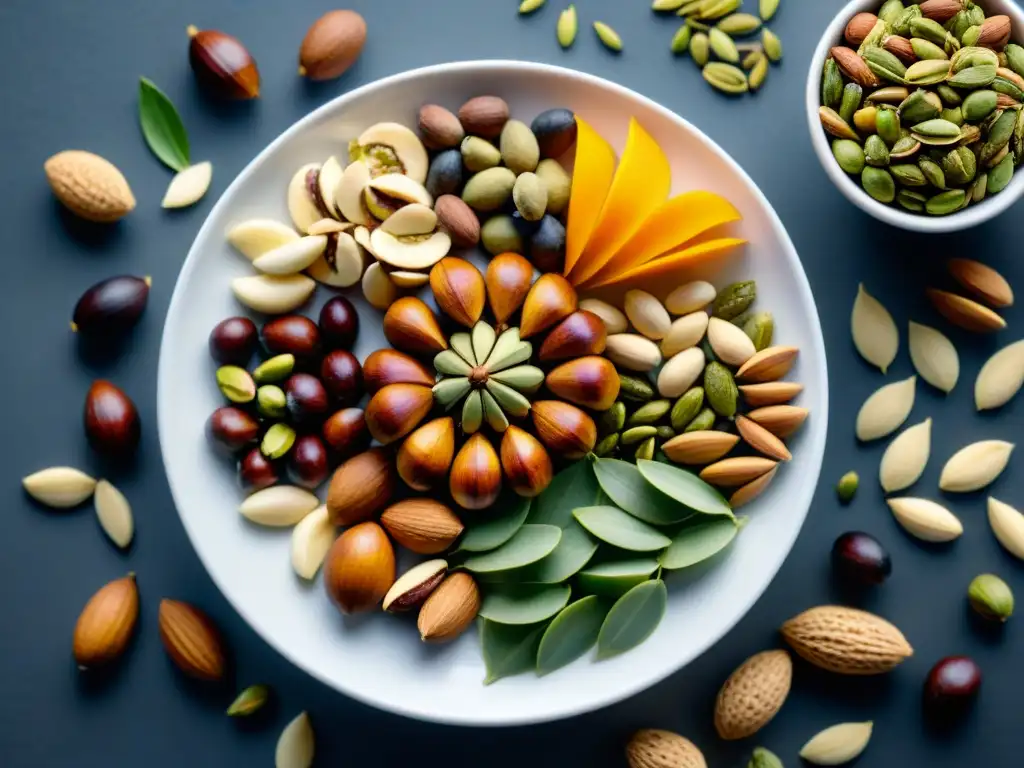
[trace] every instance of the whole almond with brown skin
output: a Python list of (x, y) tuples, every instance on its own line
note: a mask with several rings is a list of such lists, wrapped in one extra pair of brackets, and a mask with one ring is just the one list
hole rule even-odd
[(736, 435), (714, 430), (700, 430), (682, 434), (672, 438), (662, 445), (662, 449), (670, 460), (677, 463), (696, 466), (718, 461), (730, 451), (738, 443), (739, 439)]
[(429, 498), (405, 499), (385, 509), (380, 520), (381, 524), (398, 544), (415, 553), (427, 555), (440, 553), (449, 548), (464, 530), (463, 524), (450, 508), (442, 503)]
[(90, 669), (113, 662), (121, 656), (132, 637), (139, 613), (139, 596), (134, 574), (129, 574), (122, 578), (109, 582), (92, 596), (83, 609), (76, 623), (73, 639), (73, 653), (78, 666), (83, 669)]
[(420, 108), (418, 116), (418, 127), (424, 144), (427, 148), (435, 150), (458, 147), (465, 136), (465, 132), (457, 116), (446, 108), (435, 104), (426, 104)]
[(469, 100), (462, 105), (458, 112), (458, 118), (466, 133), (490, 139), (497, 138), (508, 119), (510, 114), (508, 104), (498, 96), (478, 96)]
[(740, 487), (729, 497), (729, 506), (734, 510), (739, 508), (751, 502), (759, 496), (770, 484), (778, 470), (778, 464), (768, 472)]
[(763, 426), (749, 418), (742, 415), (736, 415), (735, 424), (740, 435), (749, 446), (759, 453), (779, 461), (789, 461), (792, 457), (791, 453), (779, 438)]
[(803, 385), (795, 382), (777, 381), (758, 384), (741, 385), (738, 388), (748, 406), (752, 408), (788, 403), (803, 391)]
[(849, 21), (844, 31), (844, 36), (846, 40), (850, 45), (855, 46), (861, 45), (868, 34), (872, 31), (879, 18), (874, 14), (866, 12), (862, 12), (853, 16)]
[(953, 324), (970, 331), (982, 333), (1001, 330), (1006, 327), (1006, 321), (992, 310), (970, 299), (948, 292), (928, 287), (926, 294), (937, 311)]
[(874, 87), (880, 85), (880, 80), (871, 70), (864, 59), (853, 49), (841, 46), (832, 47), (830, 52), (832, 57), (846, 76), (863, 87)]
[(959, 258), (949, 260), (948, 268), (954, 279), (969, 291), (992, 306), (999, 308), (1005, 308), (1013, 305), (1014, 299), (1013, 291), (1007, 280), (998, 272), (992, 268), (975, 260)]
[(199, 30), (194, 26), (189, 26), (187, 31), (190, 38), (189, 60), (197, 81), (212, 94), (225, 98), (239, 100), (248, 100), (259, 97), (260, 77), (254, 59), (242, 43), (231, 35), (215, 30)]
[(397, 480), (393, 459), (381, 449), (370, 449), (349, 459), (335, 470), (329, 487), (326, 505), (332, 522), (336, 525), (350, 525), (370, 519), (388, 504), (394, 492)]
[(472, 209), (458, 196), (449, 194), (440, 196), (435, 202), (434, 211), (438, 218), (438, 228), (447, 233), (451, 239), (453, 246), (459, 248), (469, 248), (474, 247), (478, 244), (480, 237), (480, 221)]
[(299, 74), (311, 80), (320, 81), (337, 78), (350, 68), (359, 57), (366, 41), (367, 29), (365, 21), (359, 13), (351, 10), (334, 10), (323, 15), (311, 25), (301, 45), (299, 55)]
[(814, 665), (831, 672), (853, 675), (870, 675), (888, 672), (913, 654), (913, 649), (899, 630), (883, 618), (861, 610), (839, 606), (826, 605), (809, 609), (786, 622), (780, 630), (784, 638), (797, 654)]
[(110, 223), (118, 221), (134, 209), (136, 202), (132, 192), (124, 176), (113, 164), (96, 154), (79, 150), (67, 150), (54, 155), (45, 162), (44, 169), (53, 193), (62, 204), (79, 217), (98, 223)]
[(736, 487), (744, 485), (768, 472), (776, 466), (776, 462), (763, 457), (746, 456), (724, 459), (705, 467), (700, 474), (701, 479), (710, 484), (723, 487)]
[(809, 411), (804, 408), (788, 405), (776, 405), (756, 409), (747, 413), (746, 417), (759, 424), (777, 437), (783, 439), (787, 438), (797, 431), (809, 415)]
[(917, 61), (917, 57), (912, 45), (911, 41), (903, 37), (895, 35), (890, 35), (883, 40), (883, 48), (897, 57), (902, 62), (906, 64), (911, 64)]
[(424, 642), (447, 642), (456, 638), (470, 626), (477, 615), (481, 602), (480, 592), (475, 581), (467, 572), (457, 572), (448, 576), (431, 594), (421, 608), (417, 620), (417, 626)]
[(981, 26), (978, 39), (976, 43), (977, 46), (986, 47), (1001, 51), (1009, 41), (1012, 26), (1010, 17), (1003, 15), (996, 15), (986, 19)]
[(781, 378), (789, 372), (797, 356), (799, 351), (796, 347), (780, 346), (773, 346), (758, 352), (744, 363), (736, 373), (736, 379), (745, 382), (761, 383), (775, 381)]
[(920, 9), (923, 16), (943, 24), (951, 19), (959, 12), (965, 9), (965, 4), (960, 0), (926, 0), (920, 4)]
[(199, 609), (180, 601), (165, 599), (159, 605), (159, 632), (167, 654), (180, 670), (191, 677), (206, 681), (218, 681), (224, 677), (226, 666), (225, 657), (219, 633), (212, 621)]
[(707, 764), (700, 750), (689, 740), (673, 732), (656, 729), (644, 729), (635, 733), (627, 744), (626, 753), (629, 768), (707, 768)]
[(786, 650), (772, 650), (759, 653), (749, 658), (731, 674), (720, 690), (716, 700), (714, 721), (716, 729), (721, 738), (728, 740), (742, 739), (754, 734), (766, 725), (781, 709), (789, 693), (792, 680), (792, 661)]

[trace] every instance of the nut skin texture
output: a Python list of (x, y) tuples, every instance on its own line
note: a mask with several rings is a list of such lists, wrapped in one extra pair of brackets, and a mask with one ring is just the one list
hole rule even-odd
[(573, 313), (559, 323), (546, 337), (539, 351), (539, 360), (543, 362), (551, 362), (589, 355), (601, 354), (606, 347), (607, 335), (604, 323), (598, 316), (590, 312), (584, 310)]
[(465, 509), (483, 509), (492, 505), (501, 491), (501, 468), (497, 454), (488, 439), (478, 432), (470, 437), (459, 451), (454, 460), (449, 478), (449, 489), (453, 498), (459, 506)]
[(232, 454), (237, 452), (256, 442), (259, 438), (260, 426), (258, 422), (249, 412), (233, 406), (226, 406), (216, 409), (207, 421), (207, 433), (210, 440), (218, 447)]
[(438, 217), (439, 228), (449, 234), (454, 248), (473, 248), (480, 242), (481, 227), (479, 219), (470, 207), (459, 197), (454, 194), (443, 194), (436, 199), (434, 207), (435, 212)]
[(168, 656), (181, 671), (191, 677), (202, 681), (215, 682), (223, 679), (226, 671), (225, 655), (219, 633), (212, 621), (203, 612), (188, 604), (177, 600), (163, 599), (159, 608), (159, 628), (160, 636)]
[(385, 445), (396, 441), (412, 432), (433, 408), (433, 393), (431, 389), (423, 386), (410, 384), (392, 384), (378, 391), (370, 400), (366, 407), (365, 416), (367, 426), (374, 439)]
[(246, 366), (256, 350), (258, 343), (258, 332), (256, 326), (249, 318), (241, 317), (232, 317), (221, 321), (211, 332), (208, 343), (211, 356), (215, 361), (223, 365), (229, 365)]
[(232, 36), (215, 30), (198, 30), (194, 27), (189, 27), (189, 61), (197, 81), (205, 89), (215, 96), (235, 100), (253, 99), (259, 97), (260, 77), (254, 60), (242, 43)]
[(395, 557), (392, 545), (381, 526), (374, 522), (363, 522), (343, 532), (333, 544), (326, 557), (324, 567), (324, 582), (329, 596), (343, 613), (350, 614), (371, 611), (383, 598), (395, 580)]
[(433, 355), (447, 348), (447, 340), (438, 324), (436, 316), (424, 302), (415, 297), (403, 297), (394, 302), (385, 313), (383, 324), (384, 335), (392, 345), (410, 354), (423, 355)]
[(445, 257), (431, 268), (429, 280), (431, 288), (439, 308), (454, 321), (470, 328), (480, 319), (484, 308), (486, 291), (484, 277), (476, 267), (467, 261), (454, 257)]
[(363, 380), (366, 391), (372, 395), (389, 384), (405, 383), (432, 387), (435, 382), (435, 374), (423, 364), (414, 358), (396, 350), (386, 348), (372, 352), (365, 360), (363, 366)]
[(531, 415), (539, 439), (550, 451), (569, 459), (580, 459), (593, 450), (597, 440), (597, 431), (595, 422), (587, 413), (572, 405), (559, 401), (538, 401), (533, 403)]
[(349, 459), (335, 470), (329, 489), (326, 503), (331, 521), (336, 525), (347, 526), (370, 519), (388, 505), (394, 493), (397, 479), (392, 458), (381, 449), (370, 449)]
[(770, 722), (782, 707), (790, 690), (792, 678), (792, 660), (785, 650), (773, 650), (756, 654), (748, 659), (730, 675), (718, 693), (715, 709), (715, 728), (721, 738), (729, 740), (742, 739), (754, 734)]
[(362, 370), (357, 358), (351, 353), (345, 350), (334, 350), (325, 356), (321, 364), (320, 379), (328, 393), (338, 406), (353, 406), (361, 399), (363, 392)]
[(328, 393), (320, 380), (310, 374), (298, 373), (290, 376), (283, 387), (286, 395), (288, 412), (296, 425), (302, 427), (314, 427), (320, 424), (330, 409)]
[(311, 80), (322, 81), (339, 77), (353, 65), (358, 58), (365, 44), (367, 33), (366, 23), (361, 15), (352, 10), (334, 10), (323, 15), (311, 25), (301, 45), (299, 55), (299, 74)]
[(468, 573), (459, 572), (448, 575), (426, 600), (420, 610), (417, 625), (423, 641), (437, 643), (448, 642), (456, 638), (470, 626), (478, 613), (481, 603), (481, 596), (475, 581)]
[(554, 394), (563, 399), (582, 407), (600, 411), (608, 410), (616, 401), (620, 387), (619, 376), (611, 362), (602, 357), (587, 356), (562, 364), (549, 373), (546, 380), (547, 386)]
[(97, 450), (106, 454), (124, 456), (133, 452), (137, 447), (141, 433), (140, 421), (134, 404), (125, 393), (109, 381), (97, 380), (92, 385), (87, 393), (84, 412), (84, 423), (86, 433), (91, 445)]
[(83, 294), (75, 306), (72, 323), (72, 330), (84, 334), (94, 334), (98, 336), (124, 333), (134, 326), (140, 318), (146, 306), (151, 282), (148, 278), (141, 278), (127, 275), (110, 278), (94, 285)]
[(510, 487), (520, 496), (531, 498), (538, 495), (547, 488), (553, 478), (553, 469), (551, 459), (541, 442), (523, 429), (510, 424), (506, 430), (501, 442), (500, 458), (505, 477)]
[(458, 111), (458, 118), (466, 133), (490, 139), (496, 139), (500, 134), (502, 129), (509, 118), (509, 108), (507, 103), (498, 96), (479, 96), (471, 99), (463, 104)]
[(655, 729), (644, 729), (635, 733), (626, 747), (626, 754), (629, 768), (707, 768), (707, 764), (702, 753), (691, 741), (673, 732)]
[(291, 354), (301, 363), (309, 363), (320, 355), (321, 348), (319, 328), (313, 321), (303, 315), (288, 315), (271, 320), (264, 325), (261, 332), (261, 341), (268, 355)]
[(319, 315), (319, 326), (322, 343), (326, 349), (351, 349), (357, 339), (359, 328), (359, 319), (356, 309), (346, 297), (337, 296), (325, 303)]
[(428, 149), (437, 150), (458, 147), (466, 134), (457, 116), (444, 107), (434, 104), (428, 104), (421, 107), (418, 116), (418, 127), (424, 144)]
[(427, 491), (441, 486), (447, 477), (454, 457), (455, 443), (454, 420), (450, 417), (442, 417), (424, 424), (411, 433), (403, 442), (398, 452), (396, 465), (399, 476), (409, 487), (419, 491)]
[(363, 410), (358, 408), (344, 408), (336, 412), (326, 419), (322, 428), (322, 437), (329, 450), (333, 452), (335, 458), (346, 458), (369, 447), (371, 439), (366, 425)]
[(259, 447), (254, 447), (240, 459), (237, 470), (240, 487), (244, 493), (249, 494), (272, 486), (278, 483), (280, 479), (277, 468), (262, 452)]
[(134, 574), (130, 574), (122, 578), (110, 582), (95, 593), (85, 605), (76, 623), (73, 639), (73, 652), (77, 665), (83, 669), (91, 669), (108, 664), (118, 659), (127, 647), (135, 630), (139, 612), (139, 596)]
[(327, 451), (322, 440), (316, 435), (302, 435), (297, 438), (288, 456), (287, 474), (292, 483), (311, 490), (316, 488), (326, 480), (329, 473), (329, 460)]
[(398, 544), (417, 554), (426, 555), (438, 554), (448, 549), (464, 530), (463, 524), (450, 508), (440, 502), (427, 498), (405, 499), (388, 507), (381, 516), (381, 524)]
[(523, 302), (522, 317), (520, 324), (520, 337), (526, 339), (550, 328), (577, 310), (577, 293), (566, 279), (558, 274), (548, 273), (541, 276), (532, 286)]
[(879, 616), (853, 608), (826, 605), (809, 609), (785, 622), (781, 628), (781, 635), (798, 655), (818, 667), (838, 674), (871, 675), (888, 672), (913, 655), (913, 649), (898, 628)]
[(499, 325), (507, 325), (509, 320), (522, 305), (530, 289), (533, 278), (533, 265), (522, 256), (514, 253), (503, 253), (494, 257), (488, 265), (485, 276), (485, 282), (489, 305)]
[[(389, 612), (396, 613), (407, 612), (420, 607), (445, 578), (448, 573), (443, 561), (439, 561), (436, 572), (419, 582), (407, 588), (400, 594), (393, 596), (390, 602), (385, 596), (384, 608)], [(400, 577), (393, 586), (392, 590), (399, 585), (403, 577)]]
[(832, 562), (835, 572), (847, 582), (864, 585), (881, 585), (892, 572), (892, 563), (889, 555), (879, 541), (869, 534), (861, 532), (849, 532), (837, 537), (832, 549)]
[(112, 163), (95, 154), (79, 150), (66, 150), (53, 155), (44, 163), (44, 170), (55, 197), (70, 211), (81, 218), (98, 223), (115, 223), (134, 209), (136, 201), (124, 176)]
[(963, 716), (977, 698), (982, 682), (982, 674), (980, 668), (971, 658), (964, 656), (952, 656), (942, 659), (933, 666), (926, 679), (923, 692), (923, 703), (926, 716), (935, 721), (953, 721)]

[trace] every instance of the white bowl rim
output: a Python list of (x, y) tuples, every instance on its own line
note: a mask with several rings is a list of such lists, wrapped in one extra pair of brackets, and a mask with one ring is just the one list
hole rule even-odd
[[(875, 10), (881, 7), (881, 0), (850, 0), (837, 14), (824, 33), (811, 60), (806, 89), (807, 113), (813, 148), (827, 175), (844, 196), (868, 214), (881, 221), (906, 230), (925, 233), (945, 233), (963, 230), (979, 225), (998, 216), (1024, 196), (1024, 171), (1015, 174), (1009, 185), (1001, 192), (956, 213), (944, 216), (931, 216), (909, 212), (877, 201), (870, 197), (854, 179), (840, 168), (832, 153), (831, 140), (822, 129), (818, 112), (821, 105), (820, 93), (822, 70), (830, 48), (843, 43), (843, 31), (850, 18), (860, 12)], [(998, 12), (1011, 17), (1013, 26), (1018, 38), (1024, 30), (1024, 10), (1012, 1), (998, 0), (979, 0), (978, 6), (999, 5)]]
[[(233, 194), (271, 153), (326, 113), (343, 107), (346, 102), (360, 98), (365, 93), (425, 76), (470, 71), (516, 70), (520, 72), (553, 75), (597, 86), (637, 102), (691, 131), (739, 177), (765, 212), (793, 270), (796, 291), (812, 311), (810, 333), (816, 355), (822, 364), (821, 413), (815, 412), (814, 427), (816, 438), (805, 447), (812, 453), (808, 477), (816, 488), (824, 457), (824, 444), (828, 429), (828, 387), (827, 360), (822, 329), (810, 284), (791, 238), (765, 195), (738, 163), (700, 129), (667, 108), (626, 87), (599, 77), (563, 67), (535, 62), (496, 59), (492, 60), (468, 60), (421, 67), (387, 76), (335, 97), (291, 125), (248, 163), (217, 200), (193, 241), (173, 291), (165, 318), (173, 317), (183, 299), (187, 277), (202, 257), (196, 253), (196, 244), (204, 239), (220, 211), (232, 200)], [(808, 515), (815, 490), (813, 486), (800, 520), (786, 545), (765, 556), (770, 560), (769, 577), (743, 601), (718, 638), (694, 650), (690, 656), (636, 675), (629, 683), (559, 712), (525, 713), (494, 722), (485, 712), (460, 716), (436, 713), (408, 706), (377, 693), (351, 690), (308, 666), (290, 651), (256, 629), (258, 625), (242, 610), (217, 577), (194, 542), (198, 534), (179, 512), (179, 518), (206, 572), (230, 605), (261, 638), (291, 663), (329, 687), (372, 707), (416, 719), (460, 726), (505, 727), (549, 722), (596, 711), (644, 691), (698, 658), (736, 626), (768, 588), (789, 555)], [(164, 440), (169, 431), (161, 427), (175, 418), (160, 393), (168, 387), (171, 371), (165, 351), (169, 326), (165, 319), (158, 366), (157, 385), (157, 414), (161, 456), (176, 512), (183, 495), (166, 468)]]

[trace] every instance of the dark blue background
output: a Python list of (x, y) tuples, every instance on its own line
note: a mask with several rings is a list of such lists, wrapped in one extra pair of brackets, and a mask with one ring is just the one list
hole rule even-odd
[[(331, 5), (323, 0), (176, 0), (172, 2), (5, 0), (0, 6), (3, 111), (0, 120), (0, 295), (5, 373), (0, 413), (0, 762), (7, 766), (269, 766), (279, 730), (296, 711), (309, 708), (316, 724), (320, 765), (573, 766), (620, 767), (624, 740), (639, 726), (676, 729), (701, 745), (711, 766), (743, 766), (754, 744), (768, 745), (793, 767), (800, 745), (820, 728), (845, 720), (875, 720), (875, 734), (862, 766), (1006, 766), (1020, 764), (1023, 617), (993, 635), (974, 626), (965, 607), (965, 586), (980, 571), (1000, 572), (1024, 597), (1024, 569), (1001, 550), (986, 526), (983, 493), (947, 500), (964, 521), (965, 536), (951, 546), (935, 548), (912, 541), (893, 523), (875, 479), (883, 442), (860, 448), (853, 437), (854, 413), (884, 378), (857, 358), (849, 338), (849, 311), (859, 280), (890, 307), (900, 325), (904, 345), (889, 380), (910, 375), (904, 324), (910, 317), (948, 329), (927, 306), (922, 291), (948, 256), (975, 256), (995, 265), (1024, 290), (1024, 268), (1019, 265), (1020, 205), (988, 226), (945, 239), (911, 235), (880, 225), (850, 205), (830, 184), (809, 147), (803, 97), (807, 65), (820, 34), (841, 5), (837, 0), (784, 0), (774, 27), (786, 45), (786, 56), (758, 96), (731, 101), (709, 90), (690, 60), (674, 60), (667, 49), (677, 21), (653, 16), (646, 0), (578, 0), (582, 28), (575, 48), (563, 53), (553, 39), (559, 0), (527, 19), (516, 17), (517, 0), (358, 0), (351, 4), (367, 17), (370, 38), (360, 62), (340, 81), (312, 87), (295, 77), (297, 47), (309, 24)], [(634, 88), (694, 122), (733, 155), (767, 194), (794, 238), (817, 299), (829, 355), (832, 418), (821, 486), (799, 541), (766, 595), (729, 636), (686, 669), (629, 702), (571, 721), (514, 730), (466, 730), (419, 723), (371, 710), (313, 681), (269, 649), (232, 611), (195, 558), (171, 502), (160, 461), (155, 424), (155, 374), (162, 321), (178, 270), (205, 214), (234, 175), (267, 143), (306, 112), (346, 90), (400, 70), (452, 60), (490, 57), (544, 61), (584, 70)], [(849, 600), (894, 619), (915, 647), (916, 655), (887, 678), (837, 679), (798, 665), (792, 694), (777, 720), (747, 744), (719, 742), (710, 723), (714, 696), (723, 679), (744, 657), (777, 643), (776, 626), (805, 607), (836, 600)], [(159, 645), (156, 606), (165, 595), (193, 602), (217, 619), (233, 649), (239, 685), (265, 680), (277, 689), (281, 706), (257, 724), (238, 724), (221, 715), (228, 698), (201, 695), (174, 672)], [(972, 412), (972, 381), (985, 356), (1017, 336), (1020, 308), (1007, 312), (1012, 330), (984, 338), (950, 330), (963, 358), (962, 382), (948, 399), (922, 385), (911, 423), (934, 417), (933, 461), (915, 493), (934, 496), (940, 464), (960, 445), (983, 438), (1016, 439), (1022, 403), (980, 417)], [(214, 161), (215, 185), (196, 209), (167, 214), (158, 205), (170, 176), (145, 147), (135, 121), (138, 76), (152, 77), (177, 104), (190, 131), (194, 159)], [(84, 684), (70, 657), (74, 618), (96, 587), (130, 570), (137, 571), (142, 595), (141, 631), (117, 672), (101, 684)], [(128, 555), (119, 554), (103, 537), (90, 510), (51, 514), (32, 505), (19, 489), (22, 475), (55, 464), (72, 464), (114, 479), (133, 503), (139, 535)], [(123, 169), (139, 200), (138, 209), (118, 227), (91, 228), (65, 214), (49, 193), (41, 167), (49, 155), (66, 148), (89, 148)], [(67, 327), (78, 294), (99, 279), (118, 273), (151, 274), (154, 282), (148, 312), (122, 355), (115, 360), (83, 358)], [(186, 61), (186, 25), (229, 30), (248, 45), (263, 72), (262, 99), (242, 106), (213, 103), (198, 95)], [(80, 424), (83, 397), (90, 380), (109, 376), (136, 399), (144, 425), (143, 442), (134, 468), (106, 467), (87, 449)], [(969, 652), (987, 675), (977, 709), (960, 730), (943, 736), (926, 730), (918, 707), (922, 680), (935, 659)], [(872, 531), (892, 550), (895, 574), (883, 588), (864, 598), (842, 594), (829, 580), (828, 554), (833, 538), (849, 528)], [(835, 502), (833, 483), (850, 468), (864, 478), (856, 504), (844, 509)], [(600, 17), (621, 32), (626, 50), (616, 57), (599, 46), (589, 24)], [(1024, 506), (1024, 487), (1014, 465), (993, 489), (1005, 501)]]

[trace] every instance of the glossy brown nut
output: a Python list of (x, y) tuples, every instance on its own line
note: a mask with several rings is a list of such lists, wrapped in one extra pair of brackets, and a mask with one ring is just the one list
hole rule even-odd
[(297, 485), (310, 489), (315, 489), (325, 481), (330, 469), (327, 451), (322, 440), (316, 435), (309, 434), (298, 437), (288, 455), (287, 473), (290, 481)]
[(199, 84), (218, 97), (245, 101), (259, 96), (260, 76), (254, 60), (242, 43), (233, 36), (214, 30), (199, 30), (190, 25), (188, 32), (190, 38), (189, 62)]
[(327, 447), (333, 452), (337, 458), (346, 458), (368, 448), (371, 440), (362, 409), (356, 408), (346, 408), (333, 413), (323, 424), (322, 435)]
[(263, 326), (260, 336), (263, 345), (269, 355), (292, 354), (299, 363), (308, 363), (318, 357), (321, 349), (319, 328), (313, 321), (303, 315), (288, 315), (271, 320)]
[(982, 674), (980, 668), (971, 658), (964, 656), (951, 656), (941, 660), (930, 670), (924, 686), (923, 700), (926, 713), (929, 717), (940, 720), (950, 720), (960, 717), (969, 709), (979, 692), (982, 681)]
[(286, 382), (284, 388), (289, 415), (297, 426), (314, 426), (324, 419), (329, 410), (329, 398), (326, 390), (320, 380), (310, 374), (298, 373), (291, 376)]
[(74, 309), (72, 324), (72, 330), (85, 334), (105, 335), (123, 333), (135, 325), (145, 309), (151, 282), (150, 277), (142, 278), (127, 275), (110, 278), (93, 285), (81, 296)]
[(220, 322), (211, 332), (208, 343), (211, 356), (218, 364), (246, 366), (254, 353), (258, 343), (258, 331), (252, 320), (240, 316), (226, 319)]
[(338, 405), (345, 406), (355, 405), (361, 399), (363, 391), (362, 369), (356, 357), (346, 350), (334, 350), (325, 356), (321, 364), (320, 379), (329, 394)]
[(210, 439), (215, 445), (232, 453), (239, 451), (258, 440), (260, 427), (258, 421), (248, 412), (232, 406), (224, 406), (214, 411), (209, 418), (207, 424), (207, 432)]
[(329, 300), (322, 308), (319, 317), (319, 326), (323, 344), (326, 349), (351, 349), (355, 342), (359, 331), (359, 319), (356, 309), (349, 300), (344, 297), (338, 296)]
[(435, 374), (423, 364), (411, 356), (393, 349), (384, 348), (373, 352), (365, 359), (363, 366), (363, 379), (366, 391), (372, 395), (387, 385), (400, 383), (411, 384), (419, 384), (432, 387), (436, 379)]
[(244, 493), (252, 493), (274, 485), (279, 482), (280, 478), (276, 467), (262, 452), (259, 447), (254, 447), (239, 461), (237, 469), (239, 484)]
[(141, 431), (139, 418), (134, 404), (125, 393), (109, 381), (97, 380), (91, 386), (86, 397), (84, 412), (84, 426), (89, 441), (96, 450), (109, 454), (124, 455), (134, 451), (139, 441)]

